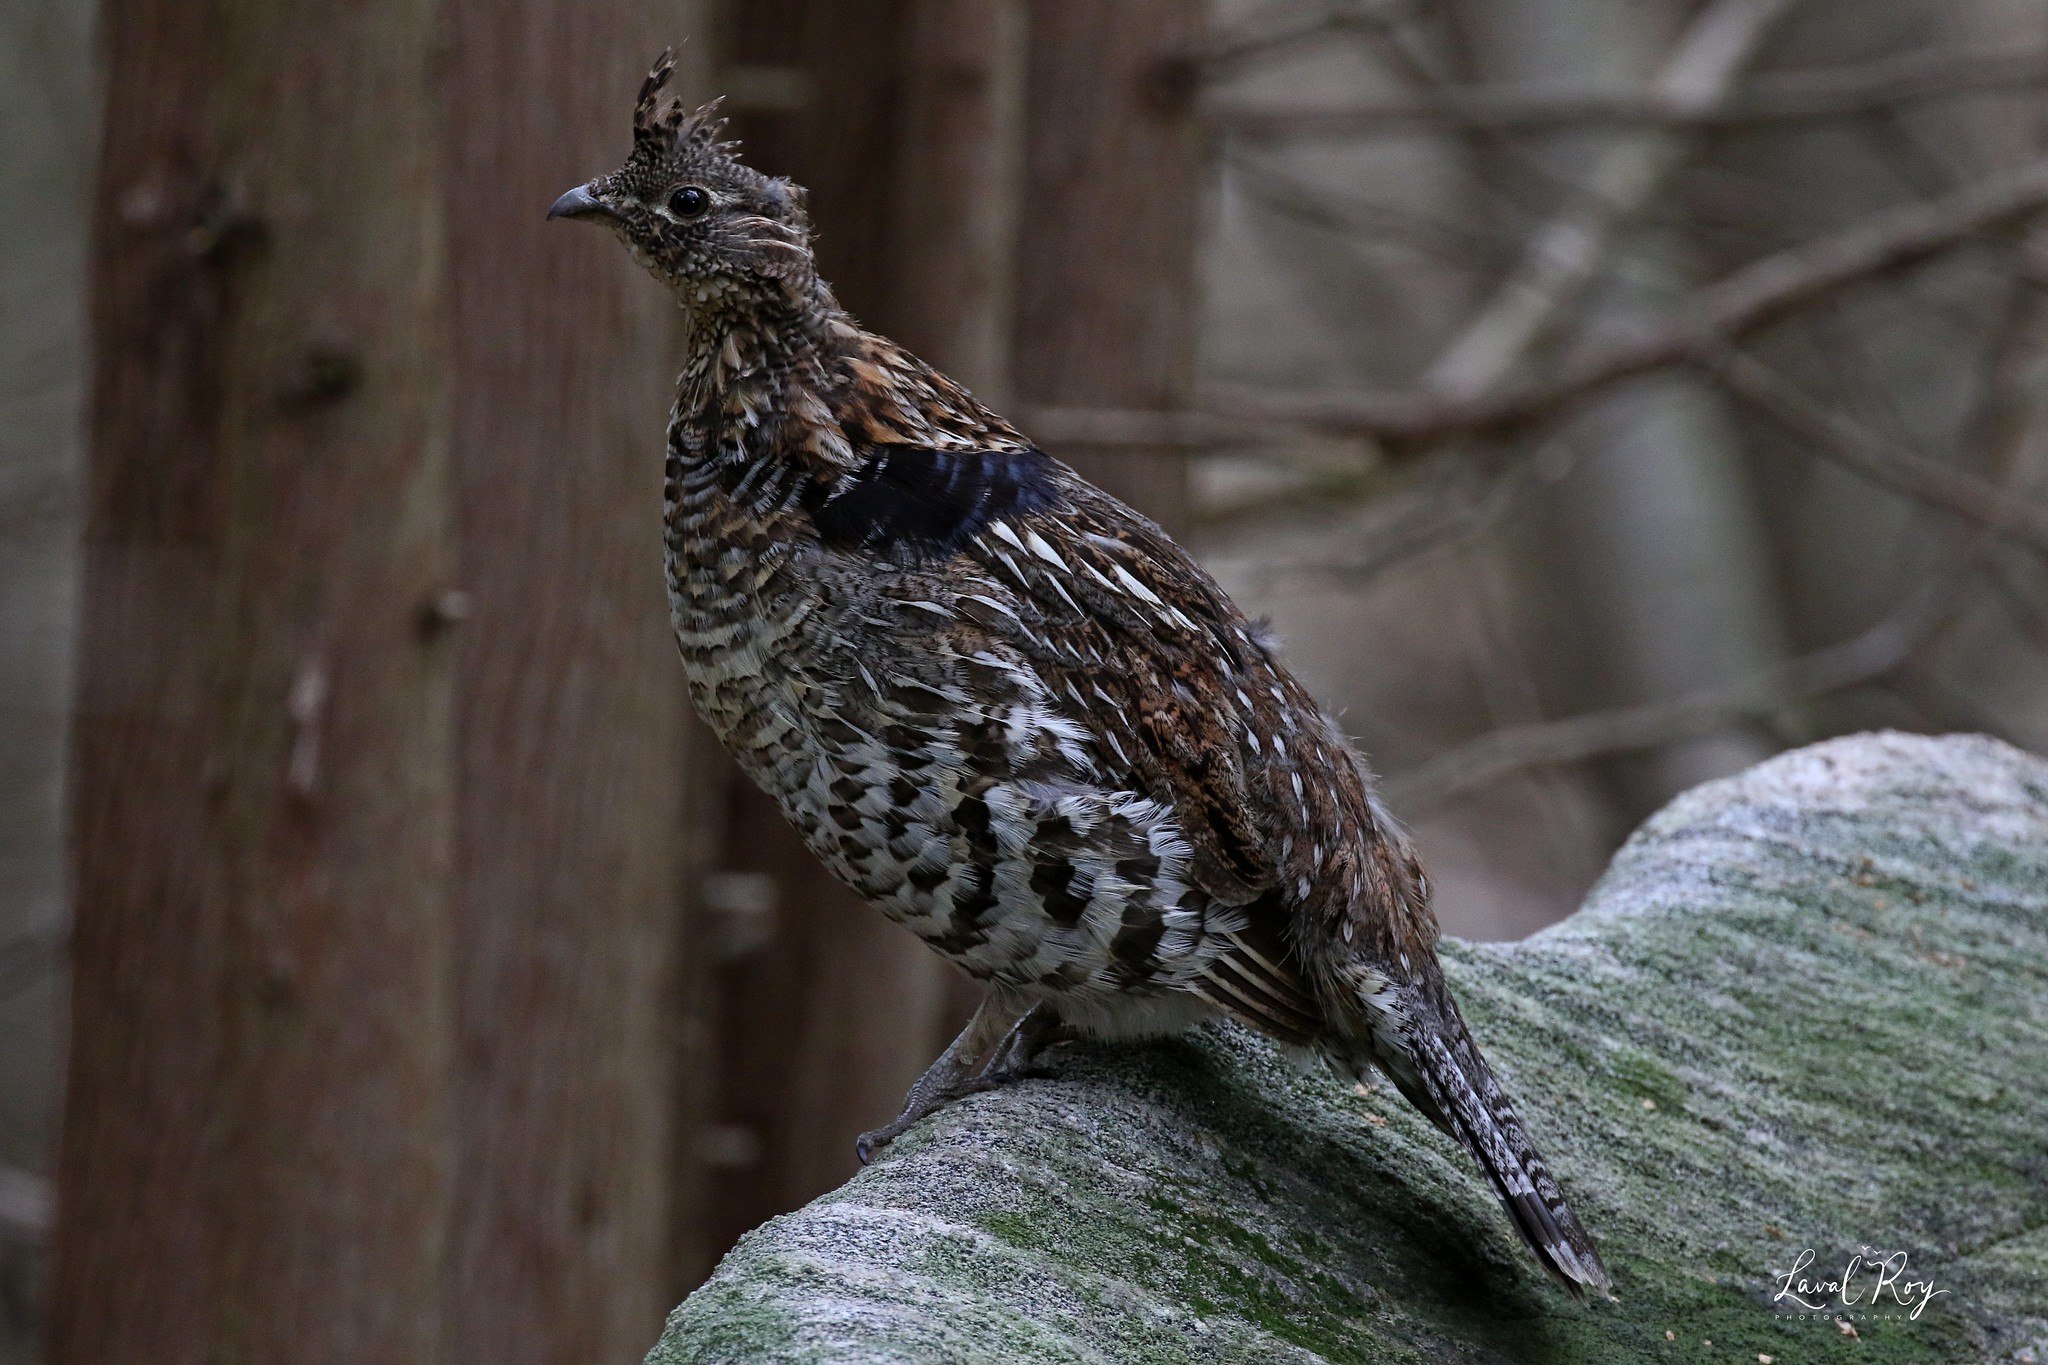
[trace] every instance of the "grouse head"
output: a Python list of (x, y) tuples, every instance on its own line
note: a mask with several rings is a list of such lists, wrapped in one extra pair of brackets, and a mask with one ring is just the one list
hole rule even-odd
[(673, 52), (664, 52), (643, 84), (634, 113), (632, 150), (621, 167), (566, 192), (554, 203), (547, 217), (585, 219), (609, 226), (650, 270), (672, 287), (687, 310), (712, 312), (783, 300), (800, 305), (816, 278), (803, 190), (787, 180), (764, 175), (737, 159), (738, 143), (719, 140), (726, 121), (717, 116), (718, 100), (687, 112), (679, 101), (658, 98), (674, 67)]

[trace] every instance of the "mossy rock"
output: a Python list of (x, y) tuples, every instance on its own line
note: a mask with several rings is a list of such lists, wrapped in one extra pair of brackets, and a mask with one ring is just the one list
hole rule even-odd
[[(1463, 1155), (1383, 1086), (1365, 1093), (1295, 1070), (1249, 1031), (1219, 1024), (1172, 1045), (1060, 1049), (1050, 1078), (964, 1101), (917, 1128), (848, 1185), (751, 1233), (672, 1317), (649, 1362), (1360, 1362), (1409, 1361), (2048, 1362), (2048, 763), (1988, 739), (1875, 735), (1820, 744), (1683, 796), (1634, 835), (1577, 916), (1520, 944), (1446, 944), (1447, 970), (1472, 1024), (1614, 1272), (1617, 1300), (1576, 1303), (1539, 1273)], [(1810, 1278), (1836, 1275), (1864, 1247), (1908, 1256), (1909, 1276), (1940, 1290), (1917, 1316), (1891, 1299), (1872, 1306), (1869, 1271), (1850, 1282), (1859, 1302), (1806, 1311), (1780, 1296), (1782, 1278), (1811, 1250)]]

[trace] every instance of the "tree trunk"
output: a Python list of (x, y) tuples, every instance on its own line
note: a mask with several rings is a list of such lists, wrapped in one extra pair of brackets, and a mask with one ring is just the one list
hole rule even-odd
[(676, 350), (664, 301), (630, 266), (541, 218), (559, 190), (618, 161), (635, 83), (667, 34), (629, 10), (521, 3), (482, 15), (409, 0), (253, 9), (120, 0), (109, 8), (108, 139), (97, 209), (96, 364), (76, 774), (77, 987), (52, 1308), (56, 1360), (423, 1362), (630, 1359), (651, 1340), (666, 1302), (684, 764), (678, 672), (666, 644), (658, 565), (659, 425)]
[[(1014, 387), (1022, 401), (1033, 406), (1172, 411), (1190, 401), (1196, 356), (1195, 254), (1204, 169), (1203, 142), (1188, 86), (1174, 77), (1176, 59), (1194, 50), (1205, 7), (1196, 0), (1127, 0), (1112, 6), (1072, 0), (1032, 0), (1027, 87), (1026, 207), (1019, 220)], [(1171, 527), (1185, 520), (1187, 482), (1184, 455), (1171, 449), (1125, 447), (1057, 450), (1099, 485)]]
[(1009, 402), (1016, 234), (1025, 129), (1023, 95), (1028, 19), (1023, 0), (911, 0), (902, 50), (905, 64), (889, 245), (895, 286), (888, 319), (892, 337), (973, 390), (982, 400), (1001, 411)]
[(697, 97), (702, 74), (675, 9), (559, 0), (450, 8), (452, 56), (447, 208), (458, 580), (472, 610), (456, 651), (456, 1185), (448, 1299), (454, 1358), (498, 1363), (637, 1359), (670, 1305), (670, 1205), (677, 1027), (680, 909), (685, 870), (684, 778), (698, 768), (685, 751), (683, 679), (670, 638), (658, 556), (662, 427), (680, 351), (680, 318), (663, 290), (603, 241), (543, 219), (559, 192), (617, 163), (626, 145), (632, 93), (663, 44), (679, 43), (681, 94)]
[(450, 587), (444, 254), (436, 134), (435, 7), (420, 0), (233, 7), (127, 0), (109, 7), (107, 149), (96, 204), (95, 370), (76, 766), (77, 914), (71, 1094), (62, 1146), (52, 1332), (57, 1361), (428, 1361), (442, 1350), (441, 1267), (447, 1244), (453, 809), (450, 638), (426, 626), (430, 604)]

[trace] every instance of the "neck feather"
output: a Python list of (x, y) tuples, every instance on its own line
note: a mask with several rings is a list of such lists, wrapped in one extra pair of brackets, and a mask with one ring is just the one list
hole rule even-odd
[(832, 418), (830, 393), (834, 349), (853, 328), (826, 285), (812, 277), (811, 287), (766, 298), (727, 293), (724, 307), (689, 306), (689, 357), (679, 378), (668, 443), (672, 477), (688, 466), (703, 467), (715, 484), (759, 508), (786, 501), (803, 483), (828, 476), (845, 445)]
[(716, 409), (722, 397), (737, 386), (768, 389), (813, 374), (835, 324), (844, 317), (828, 287), (816, 279), (804, 292), (749, 295), (730, 292), (722, 303), (687, 300), (689, 338), (686, 363), (679, 381), (679, 411)]

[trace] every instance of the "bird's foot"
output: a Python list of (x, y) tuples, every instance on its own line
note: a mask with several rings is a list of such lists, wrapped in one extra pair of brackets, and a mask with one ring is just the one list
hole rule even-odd
[(1018, 1019), (987, 1061), (972, 1078), (973, 1091), (994, 1089), (1013, 1081), (1048, 1074), (1035, 1065), (1046, 1047), (1071, 1037), (1072, 1033), (1051, 1009), (1042, 1004), (1034, 1006)]
[(986, 1006), (912, 1087), (898, 1116), (883, 1127), (861, 1134), (855, 1143), (857, 1158), (863, 1166), (910, 1127), (954, 1101), (1034, 1075), (1033, 1064), (1043, 1048), (1065, 1036), (1065, 1028), (1051, 1010), (1040, 1003), (1019, 1016), (983, 1065), (970, 1071), (987, 1031)]
[(907, 1107), (892, 1121), (879, 1128), (862, 1133), (857, 1139), (855, 1145), (856, 1156), (861, 1165), (866, 1166), (886, 1147), (905, 1131), (950, 1101), (953, 1096), (942, 1096), (915, 1108)]

